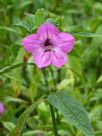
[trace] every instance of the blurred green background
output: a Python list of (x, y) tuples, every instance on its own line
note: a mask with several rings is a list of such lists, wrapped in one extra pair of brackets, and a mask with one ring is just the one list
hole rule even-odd
[[(102, 35), (102, 0), (50, 0), (0, 0), (0, 67), (1, 71), (4, 70), (4, 67), (25, 62), (32, 62), (32, 57), (21, 47), (20, 42), (22, 38), (31, 33), (35, 33), (37, 28), (40, 24), (39, 22), (48, 21), (54, 23), (60, 30), (71, 33), (75, 36), (76, 42), (75, 48), (73, 50), (68, 56), (68, 62), (65, 66), (60, 69), (52, 68), (56, 82), (57, 91), (65, 90), (69, 92), (80, 101), (88, 112), (90, 120), (91, 120), (96, 136), (102, 136), (102, 37), (91, 35), (89, 36), (86, 32), (94, 33), (98, 35)], [(48, 94), (41, 71), (36, 67), (29, 65), (20, 67), (3, 74), (0, 74), (0, 101), (3, 102), (6, 108), (6, 111), (4, 115), (0, 116), (0, 136), (8, 136), (9, 132), (14, 128), (17, 119), (24, 110), (33, 103), (39, 99), (46, 96)], [(24, 132), (23, 136), (53, 136), (53, 129), (50, 116), (48, 103), (42, 102), (37, 108), (31, 115), (27, 121), (26, 128), (24, 128)], [(82, 134), (75, 128), (70, 125), (66, 124), (66, 122), (59, 113), (58, 127), (60, 136), (82, 136)], [(48, 80), (51, 87), (54, 86), (52, 77), (48, 68), (46, 73)], [(34, 19), (33, 17), (34, 13), (36, 15)], [(38, 22), (36, 21), (38, 18)]]

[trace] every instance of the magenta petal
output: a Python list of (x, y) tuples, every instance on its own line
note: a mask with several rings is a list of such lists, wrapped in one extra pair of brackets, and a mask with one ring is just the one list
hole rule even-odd
[(34, 52), (33, 57), (34, 61), (36, 65), (40, 68), (42, 68), (46, 67), (51, 64), (50, 54), (49, 50), (48, 52), (46, 52), (42, 49), (38, 49)]
[(60, 67), (64, 65), (67, 61), (67, 54), (60, 49), (61, 48), (56, 47), (55, 49), (54, 47), (54, 51), (51, 51), (51, 64), (57, 67)]
[(25, 50), (31, 53), (35, 50), (34, 49), (38, 47), (39, 46), (39, 42), (37, 38), (38, 38), (37, 34), (32, 34), (26, 37), (22, 40), (22, 45), (23, 45)]
[(57, 36), (59, 32), (57, 28), (57, 26), (56, 28), (53, 24), (49, 23), (44, 23), (46, 24), (42, 24), (38, 29), (37, 34), (39, 35), (39, 39), (43, 41), (47, 39), (55, 39), (56, 38), (56, 34)]
[(3, 103), (0, 102), (0, 115), (4, 113), (5, 112), (5, 108), (3, 104)]
[(66, 34), (68, 33), (61, 32), (60, 34), (59, 32), (59, 37), (57, 41), (56, 40), (56, 45), (60, 47), (64, 52), (69, 53), (73, 48), (75, 43), (75, 39), (74, 38), (71, 34)]

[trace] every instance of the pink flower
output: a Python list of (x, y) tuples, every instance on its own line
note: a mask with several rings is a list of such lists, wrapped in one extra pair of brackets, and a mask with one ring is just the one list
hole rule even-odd
[(24, 46), (25, 50), (31, 53), (32, 53), (35, 64), (40, 68), (43, 68), (49, 66), (47, 65), (52, 65), (56, 67), (60, 67), (64, 65), (66, 63), (67, 59), (67, 53), (68, 53), (72, 50), (75, 43), (74, 37), (70, 34), (62, 32), (59, 32), (59, 31), (55, 26), (50, 23), (43, 23), (38, 29), (36, 34), (33, 34), (29, 35), (22, 40), (22, 45)]
[(0, 102), (0, 115), (1, 115), (5, 112), (5, 108), (2, 102)]

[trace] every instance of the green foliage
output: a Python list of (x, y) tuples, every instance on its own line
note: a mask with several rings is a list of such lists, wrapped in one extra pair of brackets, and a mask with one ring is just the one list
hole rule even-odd
[(40, 26), (43, 22), (44, 24), (45, 18), (45, 13), (43, 9), (38, 9), (35, 14), (36, 15), (30, 14), (29, 14), (25, 20), (26, 21), (23, 21), (19, 20), (17, 24), (14, 24), (14, 26), (18, 26), (17, 27), (25, 29), (27, 32), (32, 33), (35, 29), (39, 28), (37, 27)]
[(3, 126), (10, 132), (15, 128), (15, 125), (13, 123), (9, 122), (3, 122)]
[(17, 44), (15, 44), (11, 46), (11, 52), (15, 60), (15, 58), (16, 58), (21, 47), (21, 45)]
[(10, 136), (20, 136), (22, 133), (24, 127), (28, 118), (30, 115), (34, 110), (37, 106), (38, 105), (38, 101), (35, 105), (35, 103), (31, 105), (28, 109), (23, 112), (23, 115), (22, 113), (18, 120), (16, 126), (12, 132), (11, 132)]
[(32, 33), (32, 31), (34, 28), (34, 15), (32, 14), (30, 14), (26, 19), (25, 21), (21, 21), (19, 20), (17, 24), (14, 24), (14, 26), (16, 26), (20, 28), (22, 28), (29, 32), (30, 33)]
[(84, 37), (102, 37), (102, 35), (100, 34), (96, 34), (88, 32), (80, 32), (78, 33), (74, 33), (74, 35)]
[[(60, 112), (56, 113), (56, 118), (59, 134), (61, 136), (84, 136), (79, 130), (81, 130), (87, 134), (92, 132), (92, 128), (89, 132), (86, 127), (84, 129), (82, 125), (78, 125), (81, 119), (88, 122), (89, 130), (90, 128), (89, 118), (92, 125), (96, 136), (102, 136), (102, 115), (101, 117), (102, 109), (102, 8), (102, 4), (101, 0), (98, 1), (94, 0), (84, 0), (82, 1), (78, 0), (74, 1), (68, 0), (60, 0), (62, 1), (54, 0), (0, 0), (0, 100), (4, 103), (6, 110), (5, 114), (0, 117), (0, 136), (8, 136), (9, 133), (19, 131), (18, 135), (21, 134), (24, 136), (40, 135), (49, 136), (53, 136), (53, 128), (50, 113), (49, 106), (47, 101), (42, 102), (37, 107), (36, 102), (42, 97), (46, 98), (49, 93), (48, 89), (45, 84), (43, 75), (41, 70), (37, 68), (34, 64), (32, 57), (24, 50), (20, 44), (22, 39), (29, 34), (36, 33), (37, 29), (42, 23), (46, 22), (50, 22), (57, 26), (60, 31), (68, 32), (73, 34), (76, 40), (75, 48), (73, 50), (68, 56), (68, 61), (66, 65), (60, 69), (57, 69), (53, 67), (49, 67), (52, 69), (52, 74), (48, 67), (46, 70), (46, 77), (51, 90), (56, 90), (58, 95), (57, 99), (54, 94), (48, 97), (53, 106), (60, 110)], [(79, 105), (77, 109), (75, 108), (71, 108), (75, 113), (80, 111), (80, 107), (83, 112), (80, 112), (80, 120), (79, 117), (79, 113), (76, 117), (74, 115), (68, 116), (67, 112), (69, 113), (69, 106), (73, 105), (73, 100)], [(65, 90), (67, 94), (71, 94), (67, 96), (59, 91)], [(85, 111), (76, 99), (86, 108), (87, 114)], [(74, 123), (71, 117), (75, 117), (75, 118)], [(68, 108), (65, 108), (64, 102), (68, 107)], [(73, 95), (77, 99), (72, 98)], [(77, 129), (72, 125), (74, 125), (79, 129)], [(66, 120), (63, 118), (66, 117)], [(78, 123), (77, 117), (79, 121)]]
[(35, 14), (34, 17), (34, 27), (37, 28), (39, 28), (37, 27), (44, 23), (45, 19), (45, 13), (44, 9), (38, 9)]
[(74, 125), (83, 132), (85, 132), (83, 133), (87, 136), (94, 136), (94, 133), (92, 127), (90, 123), (86, 112), (82, 105), (75, 99), (72, 96), (68, 95), (64, 92), (60, 92), (60, 93), (53, 94), (48, 96), (48, 100), (50, 104), (51, 104), (55, 107), (62, 113), (65, 118), (66, 121), (68, 121), (68, 123), (72, 123)]

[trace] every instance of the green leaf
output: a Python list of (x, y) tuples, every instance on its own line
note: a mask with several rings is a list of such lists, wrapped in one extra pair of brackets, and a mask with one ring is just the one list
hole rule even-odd
[(102, 35), (98, 34), (96, 34), (88, 32), (80, 32), (76, 33), (74, 33), (72, 34), (76, 36), (87, 37), (102, 37)]
[[(21, 75), (22, 71), (22, 67), (18, 67), (18, 68), (12, 70), (9, 74), (11, 77), (12, 75), (14, 79), (15, 78), (19, 80), (22, 80), (22, 76)], [(18, 54), (16, 58), (13, 63), (14, 64), (19, 63), (23, 63), (24, 59), (24, 50), (22, 47), (18, 52)], [(12, 79), (11, 78), (11, 83), (13, 88), (15, 89), (13, 90), (21, 90), (22, 86), (22, 83), (16, 80)]]
[(27, 102), (19, 98), (7, 96), (6, 98), (5, 96), (5, 102), (10, 103), (8, 102), (12, 102), (15, 103), (13, 102), (18, 103), (25, 103)]
[(18, 23), (16, 24), (13, 25), (16, 26), (20, 28), (22, 28), (29, 32), (30, 33), (32, 33), (34, 26), (34, 16), (35, 15), (31, 14), (29, 15), (28, 15), (26, 19), (24, 20), (26, 21), (18, 21)]
[[(100, 49), (101, 52), (102, 50), (102, 46), (100, 46), (102, 43), (102, 38), (94, 37), (92, 41), (93, 48), (94, 46), (96, 50), (99, 49)], [(102, 35), (102, 25), (100, 25), (97, 29), (95, 33), (98, 35)], [(94, 49), (93, 52), (95, 52)], [(91, 48), (92, 50), (92, 47)]]
[(63, 115), (68, 123), (71, 123), (84, 133), (87, 136), (94, 136), (94, 132), (89, 120), (86, 112), (82, 105), (74, 98), (72, 96), (68, 95), (64, 92), (58, 92), (60, 93), (53, 94), (48, 96), (48, 100), (50, 104), (51, 104), (59, 110)]
[(36, 28), (43, 23), (44, 23), (45, 18), (45, 14), (44, 9), (38, 9), (35, 14), (34, 19), (34, 24), (35, 26), (34, 27)]
[(24, 21), (20, 21), (19, 19), (18, 23), (14, 24), (14, 26), (16, 26), (20, 28), (22, 28), (27, 31), (27, 32), (32, 33), (34, 29), (35, 30), (37, 27), (38, 29), (38, 26), (42, 24), (43, 22), (44, 24), (45, 18), (45, 14), (44, 9), (38, 9), (35, 14), (36, 15), (30, 14), (26, 17)]
[(58, 16), (57, 17), (49, 18), (46, 19), (46, 22), (48, 22), (60, 27), (62, 22), (63, 22), (63, 15), (62, 17)]
[(42, 134), (40, 135), (47, 136), (46, 132), (41, 131), (37, 130), (33, 130), (35, 131), (29, 131), (23, 134), (23, 136), (36, 136)]
[(24, 8), (32, 3), (32, 1), (30, 1), (24, 0), (26, 1), (21, 1), (21, 3), (18, 8), (21, 10), (23, 8)]
[(32, 104), (30, 107), (21, 114), (17, 122), (16, 126), (10, 135), (11, 136), (21, 136), (22, 132), (23, 129), (25, 125), (27, 120), (30, 115), (34, 110), (40, 102), (39, 102)]
[(32, 32), (34, 27), (34, 15), (32, 14), (30, 14), (27, 19), (26, 21), (28, 25), (28, 31)]
[(98, 2), (95, 4), (95, 8), (94, 6), (95, 10), (96, 10), (100, 13), (102, 13), (102, 3)]
[(14, 129), (15, 126), (16, 125), (10, 122), (3, 122), (3, 126), (10, 132)]
[(17, 58), (18, 53), (19, 49), (20, 51), (21, 45), (17, 44), (13, 44), (11, 47), (11, 52), (15, 60), (16, 56)]
[(102, 82), (102, 74), (101, 74), (98, 79), (97, 82), (98, 83)]
[(2, 30), (15, 33), (18, 34), (18, 31), (11, 27), (1, 26), (0, 25), (0, 30)]

